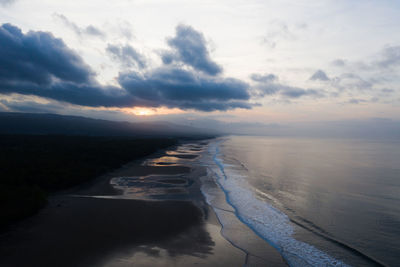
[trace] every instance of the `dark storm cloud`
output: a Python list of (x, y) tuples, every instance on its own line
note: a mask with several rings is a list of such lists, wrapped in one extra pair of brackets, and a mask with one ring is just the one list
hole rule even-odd
[(55, 79), (72, 82), (81, 83), (87, 83), (91, 80), (92, 74), (91, 70), (76, 53), (67, 47), (61, 39), (55, 38), (52, 34), (38, 31), (38, 32), (31, 31), (25, 34), (22, 33), (20, 29), (10, 24), (3, 24), (0, 28), (0, 81), (10, 83), (32, 83), (38, 85), (46, 85), (51, 83)]
[(141, 69), (146, 67), (146, 61), (144, 57), (131, 46), (129, 45), (117, 45), (109, 44), (106, 49), (106, 50), (111, 56), (114, 60), (118, 61), (125, 67), (133, 67), (135, 66), (141, 68)]
[(193, 108), (206, 111), (217, 110), (225, 110), (239, 107), (246, 108), (252, 107), (246, 102), (251, 97), (247, 91), (248, 85), (241, 81), (229, 78), (211, 78), (200, 75), (190, 71), (174, 67), (161, 67), (144, 74), (140, 74), (136, 72), (121, 73), (118, 79), (121, 86), (126, 89), (129, 93), (148, 103), (158, 103), (170, 107), (178, 107), (184, 109)]
[(43, 97), (78, 105), (94, 107), (98, 107), (102, 106), (107, 107), (128, 107), (133, 106), (138, 102), (135, 98), (119, 88), (110, 86), (104, 87), (97, 85), (78, 84), (70, 82), (57, 82), (47, 85), (40, 85), (32, 83), (20, 82), (8, 83), (0, 81), (0, 93), (5, 94), (9, 94), (13, 93)]
[(226, 110), (238, 108), (244, 108), (248, 109), (253, 106), (247, 102), (250, 97), (247, 91), (247, 84), (234, 79), (221, 79), (221, 80), (202, 78), (197, 76), (193, 73), (178, 69), (159, 69), (144, 75), (134, 72), (123, 73), (119, 75), (118, 80), (122, 88), (108, 86), (77, 84), (69, 82), (58, 82), (44, 88), (35, 84), (11, 86), (0, 82), (0, 93), (15, 93), (33, 95), (44, 97), (83, 106), (100, 107), (98, 106), (111, 107), (129, 107), (138, 106), (157, 107), (164, 106), (172, 108), (189, 109), (194, 109), (203, 111)]
[(317, 80), (322, 81), (328, 81), (330, 80), (326, 73), (325, 72), (321, 70), (317, 70), (310, 78), (310, 80), (319, 81)]
[(86, 65), (80, 56), (66, 46), (62, 40), (54, 37), (51, 33), (31, 31), (25, 34), (18, 28), (9, 24), (3, 24), (0, 28), (0, 67), (0, 93), (7, 94), (15, 93), (27, 95), (34, 95), (86, 106), (102, 106), (127, 105), (135, 101), (131, 98), (125, 98), (124, 92), (115, 87), (102, 87), (95, 82), (93, 71)]
[(163, 63), (167, 65), (171, 64), (175, 59), (175, 55), (172, 53), (167, 51), (163, 51), (161, 54), (161, 58)]
[(210, 58), (209, 52), (206, 45), (206, 41), (202, 33), (197, 31), (190, 26), (182, 25), (178, 25), (176, 28), (176, 36), (168, 39), (168, 45), (174, 49), (174, 53), (165, 54), (162, 58), (165, 63), (171, 63), (173, 60), (180, 61), (192, 67), (197, 70), (201, 71), (207, 74), (214, 76), (219, 74), (222, 72), (222, 68)]
[[(132, 71), (120, 73), (117, 79), (121, 87), (109, 86), (102, 86), (95, 81), (93, 72), (76, 53), (67, 47), (61, 39), (56, 38), (50, 33), (33, 31), (23, 34), (20, 29), (9, 24), (5, 24), (0, 27), (0, 89), (0, 93), (9, 95), (13, 93), (38, 96), (83, 106), (100, 107), (126, 107), (141, 106), (154, 107), (165, 106), (173, 108), (193, 109), (205, 111), (224, 110), (239, 108), (251, 108), (252, 104), (248, 103), (250, 96), (248, 92), (248, 84), (236, 79), (209, 76), (195, 71), (181, 68), (173, 65), (156, 68), (140, 73)], [(144, 62), (138, 63), (137, 55), (128, 49), (124, 56), (131, 56), (137, 64), (144, 64)], [(117, 46), (117, 52), (123, 53), (123, 48)]]
[(64, 15), (55, 13), (53, 16), (63, 22), (63, 24), (75, 32), (78, 36), (87, 35), (102, 37), (106, 36), (105, 35), (101, 30), (96, 27), (92, 25), (91, 25), (84, 27), (79, 27), (78, 25), (71, 21), (65, 16)]

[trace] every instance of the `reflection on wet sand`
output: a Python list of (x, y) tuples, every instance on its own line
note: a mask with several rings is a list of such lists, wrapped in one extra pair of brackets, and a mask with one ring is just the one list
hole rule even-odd
[(195, 226), (180, 234), (172, 238), (149, 245), (139, 246), (123, 254), (116, 254), (103, 262), (100, 266), (115, 267), (140, 266), (242, 266), (245, 258), (244, 253), (239, 250), (233, 248), (231, 244), (226, 241), (220, 234), (220, 226), (216, 219), (214, 214), (212, 212), (204, 224), (202, 224), (203, 230)]
[[(176, 199), (191, 198), (191, 196), (187, 196), (189, 193), (189, 189), (194, 183), (193, 179), (188, 178), (184, 175), (150, 175), (143, 177), (116, 177), (111, 180), (111, 184), (117, 189), (121, 190), (124, 196), (129, 198), (138, 199)], [(186, 196), (181, 195), (186, 194)]]
[[(169, 255), (199, 255), (203, 257), (211, 253), (214, 244), (209, 233), (205, 231), (202, 212), (190, 202), (176, 201), (145, 201), (112, 199), (63, 197), (56, 199), (54, 203), (22, 229), (10, 234), (2, 240), (0, 257), (1, 266), (101, 266), (102, 261), (121, 257), (121, 255), (132, 254), (136, 249), (142, 246), (150, 247), (157, 246), (167, 251)], [(197, 235), (197, 239), (190, 239), (194, 231)], [(185, 250), (178, 250), (179, 246), (185, 247)], [(190, 242), (186, 244), (182, 244), (185, 240)], [(23, 257), (18, 256), (23, 253)]]
[[(52, 197), (48, 206), (40, 213), (0, 238), (0, 266), (112, 266), (116, 267), (135, 266), (214, 266), (218, 265), (239, 266), (243, 264), (246, 254), (235, 248), (220, 235), (221, 227), (214, 214), (205, 203), (199, 188), (200, 184), (199, 179), (205, 172), (204, 168), (193, 168), (186, 166), (185, 162), (191, 161), (198, 156), (191, 145), (184, 145), (177, 148), (173, 157), (166, 153), (146, 160), (144, 164), (137, 162), (131, 163), (120, 169), (71, 194), (64, 194)], [(193, 148), (201, 150), (199, 146)]]

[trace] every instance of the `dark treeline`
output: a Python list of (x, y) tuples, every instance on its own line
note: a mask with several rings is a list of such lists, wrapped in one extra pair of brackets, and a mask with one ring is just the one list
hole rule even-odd
[(48, 135), (69, 135), (92, 136), (111, 136), (148, 137), (158, 138), (171, 137), (178, 137), (201, 138), (205, 136), (212, 136), (217, 132), (182, 125), (178, 125), (167, 122), (138, 122), (134, 123), (130, 122), (113, 121), (74, 116), (69, 116), (54, 114), (22, 113), (18, 113), (0, 112), (0, 134), (25, 134)]
[(176, 144), (178, 140), (171, 138), (152, 138), (110, 137), (59, 136), (21, 135), (0, 135), (0, 208), (1, 212), (0, 229), (12, 223), (35, 213), (46, 204), (46, 197), (49, 193), (68, 188), (85, 182), (120, 166), (132, 160), (149, 155), (160, 149)]

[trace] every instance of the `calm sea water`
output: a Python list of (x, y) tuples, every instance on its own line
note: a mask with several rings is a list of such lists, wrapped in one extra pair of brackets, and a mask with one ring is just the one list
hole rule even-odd
[(231, 136), (211, 143), (208, 150), (210, 165), (214, 172), (216, 181), (226, 195), (226, 200), (235, 210), (241, 221), (269, 243), (278, 249), (285, 259), (293, 266), (325, 266), (334, 265), (372, 266), (381, 264), (392, 266), (400, 266), (400, 141), (332, 139), (317, 139)]

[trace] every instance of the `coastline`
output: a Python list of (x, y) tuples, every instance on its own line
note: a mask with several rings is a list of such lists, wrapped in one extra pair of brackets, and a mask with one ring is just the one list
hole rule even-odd
[(47, 196), (63, 192), (68, 189), (73, 190), (87, 184), (100, 175), (112, 171), (133, 160), (145, 157), (159, 150), (176, 144), (178, 140), (173, 138), (154, 138), (138, 137), (106, 136), (22, 135), (1, 135), (0, 156), (0, 167), (2, 174), (0, 181), (0, 208), (2, 212), (0, 219), (0, 234), (17, 223), (35, 214), (47, 204)]
[[(48, 205), (38, 214), (19, 224), (15, 229), (2, 235), (0, 239), (0, 265), (5, 266), (77, 266), (132, 266), (176, 266), (243, 266), (249, 256), (245, 251), (223, 236), (230, 229), (222, 229), (221, 223), (213, 210), (206, 202), (200, 189), (201, 185), (200, 177), (206, 174), (205, 167), (191, 164), (201, 153), (200, 145), (188, 144), (186, 151), (179, 151), (178, 145), (174, 150), (160, 151), (144, 159), (131, 162), (116, 170), (101, 176), (88, 184), (51, 196)], [(265, 258), (283, 266), (287, 266), (278, 253), (271, 247)], [(129, 183), (143, 183), (136, 186), (118, 188), (110, 183), (115, 179), (130, 179)], [(155, 182), (157, 191), (162, 198), (154, 197), (154, 186)], [(163, 162), (167, 157), (175, 162)], [(257, 264), (254, 265), (264, 266), (262, 262)], [(137, 188), (143, 189), (138, 193)]]

